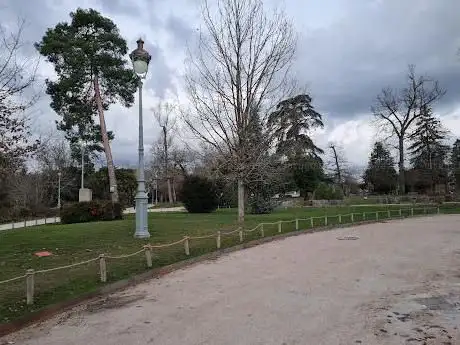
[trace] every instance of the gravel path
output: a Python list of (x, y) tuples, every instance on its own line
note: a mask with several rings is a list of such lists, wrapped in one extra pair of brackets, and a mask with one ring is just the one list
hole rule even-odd
[(216, 261), (198, 264), (79, 307), (54, 319), (5, 338), (0, 341), (28, 345), (109, 345), (157, 344), (162, 345), (240, 345), (253, 344), (268, 345), (401, 344), (460, 344), (460, 294), (460, 215), (446, 215), (394, 221), (298, 236), (269, 243), (221, 257)]

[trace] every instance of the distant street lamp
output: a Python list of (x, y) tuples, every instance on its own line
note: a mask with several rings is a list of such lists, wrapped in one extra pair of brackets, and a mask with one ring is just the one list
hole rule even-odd
[(61, 172), (58, 172), (58, 209), (62, 208), (61, 207)]
[(148, 70), (148, 66), (152, 56), (143, 48), (144, 42), (141, 38), (137, 42), (137, 48), (129, 55), (133, 65), (134, 72), (139, 76), (139, 127), (138, 168), (138, 175), (137, 180), (138, 186), (135, 198), (136, 204), (135, 208), (136, 212), (136, 228), (134, 236), (136, 238), (146, 238), (150, 237), (148, 229), (148, 196), (146, 192), (145, 185), (144, 158), (143, 129), (142, 98), (142, 79), (145, 79)]

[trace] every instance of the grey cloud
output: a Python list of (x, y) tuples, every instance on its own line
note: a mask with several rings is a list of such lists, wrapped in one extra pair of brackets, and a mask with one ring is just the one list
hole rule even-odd
[[(122, 0), (99, 0), (103, 12), (107, 12), (115, 14), (123, 14), (129, 16), (133, 16), (133, 22), (136, 23), (136, 16), (137, 18), (141, 17), (143, 4), (139, 4), (139, 2), (143, 3), (143, 1), (135, 1), (137, 2), (131, 1), (133, 2)], [(135, 5), (133, 4), (138, 3)]]
[(165, 58), (163, 51), (160, 47), (148, 40), (146, 40), (144, 46), (147, 51), (151, 54), (152, 58), (151, 62), (149, 66), (148, 78), (145, 84), (145, 87), (154, 91), (156, 96), (163, 98), (165, 95), (168, 89), (174, 93), (178, 93), (173, 82), (173, 78), (175, 73), (172, 69), (167, 66)]
[(186, 48), (192, 38), (194, 33), (194, 29), (190, 26), (183, 20), (179, 17), (172, 14), (168, 18), (166, 22), (166, 28), (171, 34), (173, 38), (174, 44), (176, 48), (182, 49)]
[(302, 81), (309, 82), (317, 107), (332, 116), (348, 117), (368, 111), (374, 99), (384, 86), (401, 87), (407, 72), (407, 64), (415, 64), (418, 73), (428, 75), (439, 80), (441, 86), (449, 90), (440, 105), (447, 105), (455, 100), (460, 91), (460, 62), (456, 54), (460, 44), (459, 40), (460, 24), (457, 17), (460, 12), (460, 2), (453, 0), (444, 1), (386, 0), (375, 6), (363, 5), (350, 10), (350, 14), (341, 21), (327, 28), (313, 31), (301, 39), (299, 47), (299, 56), (296, 69)]

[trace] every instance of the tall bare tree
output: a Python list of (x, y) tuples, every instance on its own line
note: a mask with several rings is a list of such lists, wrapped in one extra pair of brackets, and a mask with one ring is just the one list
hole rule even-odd
[(171, 103), (159, 103), (156, 108), (153, 109), (154, 116), (161, 129), (161, 138), (160, 140), (162, 149), (156, 151), (161, 154), (164, 172), (164, 176), (167, 184), (169, 203), (173, 203), (175, 200), (171, 179), (171, 171), (170, 152), (173, 141), (173, 134), (176, 128), (176, 122), (175, 113), (178, 109), (176, 105)]
[[(257, 116), (262, 128), (265, 128), (270, 108), (277, 104), (288, 95), (292, 95), (290, 69), (296, 51), (296, 35), (291, 23), (282, 12), (276, 12), (272, 15), (266, 14), (261, 0), (225, 0), (209, 1), (205, 0), (202, 10), (205, 30), (199, 37), (197, 51), (190, 51), (187, 68), (186, 81), (191, 107), (184, 117), (185, 122), (194, 134), (223, 157), (226, 169), (231, 172), (238, 184), (238, 221), (244, 223), (245, 207), (245, 184), (252, 171), (264, 163), (264, 158), (267, 151), (268, 133), (263, 133), (263, 140), (258, 144), (254, 144), (252, 118)], [(210, 7), (211, 3), (216, 6)]]
[(416, 74), (414, 65), (410, 65), (408, 69), (407, 81), (407, 85), (403, 88), (399, 90), (390, 88), (386, 88), (382, 90), (381, 94), (377, 96), (375, 104), (371, 109), (379, 125), (383, 127), (382, 129), (389, 132), (390, 137), (396, 138), (398, 142), (399, 160), (399, 190), (400, 194), (405, 194), (405, 168), (404, 164), (405, 158), (405, 144), (410, 135), (416, 120), (420, 118), (423, 114), (423, 109), (429, 108), (445, 94), (445, 91), (439, 86), (438, 81), (426, 76), (420, 76)]
[(38, 142), (31, 140), (30, 123), (26, 112), (36, 101), (38, 94), (34, 89), (36, 82), (36, 69), (38, 65), (39, 59), (33, 58), (29, 59), (23, 58), (21, 50), (24, 44), (23, 37), (24, 21), (19, 19), (17, 28), (11, 31), (5, 26), (0, 25), (0, 213), (9, 212), (13, 209), (15, 195), (12, 189), (25, 169), (24, 164), (25, 159), (36, 149)]

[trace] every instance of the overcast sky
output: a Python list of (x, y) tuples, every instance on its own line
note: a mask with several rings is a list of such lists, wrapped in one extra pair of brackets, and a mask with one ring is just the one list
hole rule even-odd
[[(341, 145), (351, 164), (362, 166), (366, 164), (371, 145), (378, 137), (372, 126), (372, 117), (369, 110), (376, 95), (385, 86), (398, 87), (404, 82), (408, 64), (415, 64), (417, 72), (430, 75), (438, 80), (447, 93), (435, 110), (452, 134), (452, 138), (460, 137), (460, 57), (457, 53), (460, 46), (460, 0), (283, 0), (265, 0), (266, 7), (283, 6), (300, 34), (295, 69), (300, 82), (307, 85), (313, 97), (313, 104), (324, 117), (325, 129), (313, 134), (320, 146), (325, 147), (331, 142)], [(186, 47), (200, 28), (199, 0), (138, 0), (134, 1), (112, 0), (79, 0), (79, 6), (85, 8), (93, 7), (114, 20), (132, 50), (136, 47), (135, 41), (141, 36), (146, 42), (146, 48), (152, 55), (144, 99), (146, 145), (152, 143), (159, 133), (150, 110), (160, 99), (183, 98), (183, 70)], [(29, 46), (25, 46), (24, 55), (35, 54), (31, 44), (40, 40), (46, 29), (61, 21), (69, 21), (69, 12), (75, 10), (75, 0), (0, 0), (0, 23), (5, 26), (14, 25), (18, 17), (27, 20), (24, 37)], [(108, 128), (114, 131), (116, 138), (112, 145), (115, 163), (119, 165), (135, 164), (137, 143), (137, 107), (126, 109), (114, 105), (106, 114)], [(33, 115), (35, 132), (44, 132), (55, 127), (54, 121), (59, 117), (49, 108), (49, 99), (45, 94)], [(42, 79), (53, 76), (53, 68), (43, 61), (38, 69)]]

